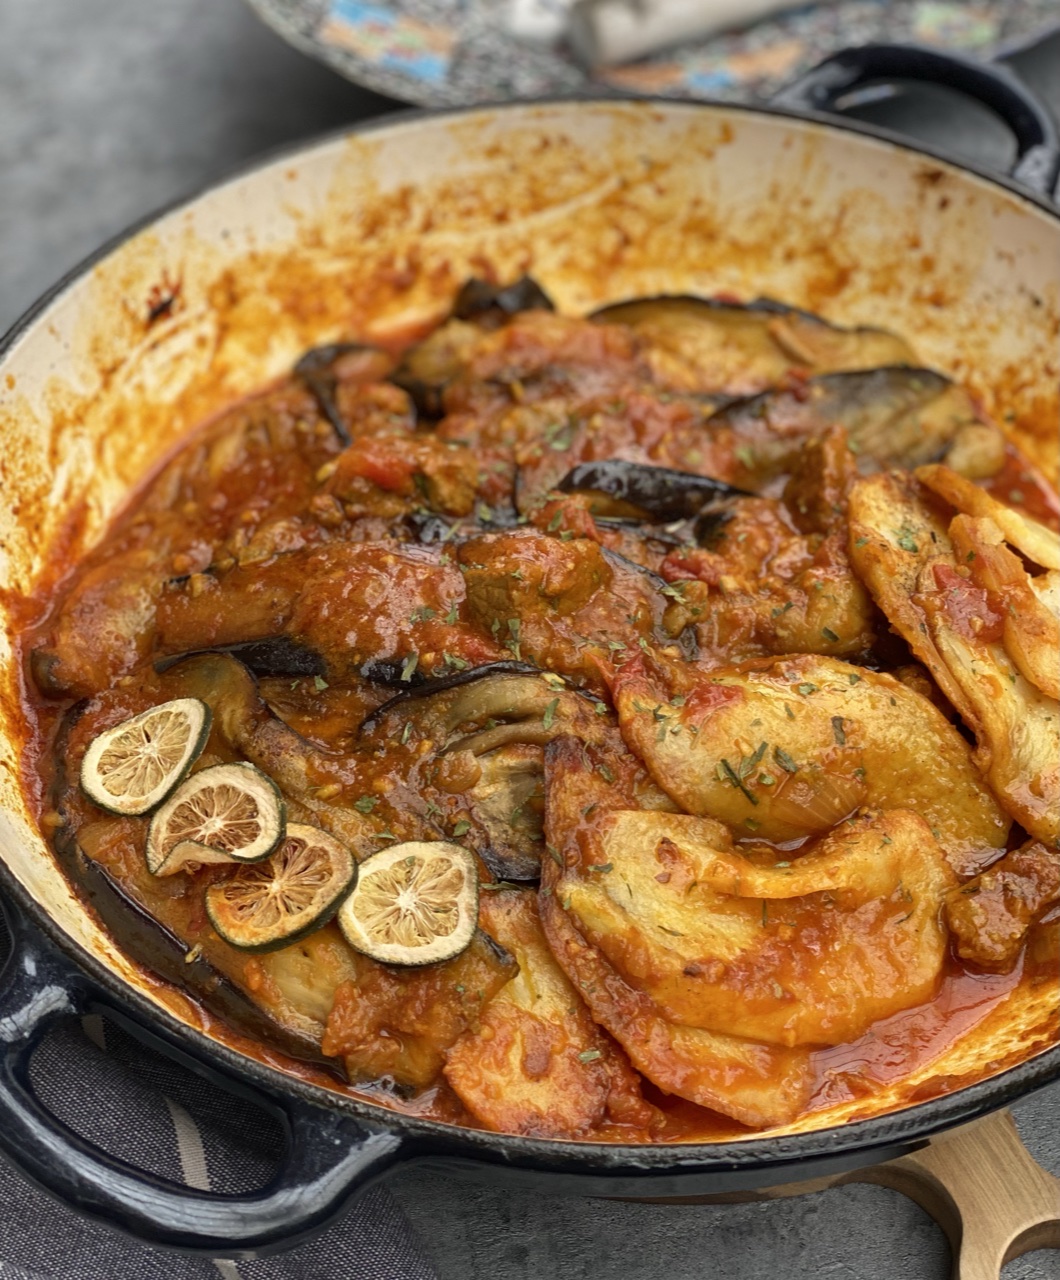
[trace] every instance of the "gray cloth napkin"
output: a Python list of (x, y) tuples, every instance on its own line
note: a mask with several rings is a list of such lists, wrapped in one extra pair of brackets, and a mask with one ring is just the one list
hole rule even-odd
[[(41, 1100), (60, 1120), (116, 1157), (156, 1174), (191, 1186), (235, 1193), (265, 1185), (284, 1150), (279, 1127), (271, 1117), (243, 1100), (214, 1089), (97, 1016), (64, 1019), (46, 1037), (31, 1063), (31, 1080)], [(17, 1171), (0, 1162), (0, 1280), (436, 1280), (436, 1274), (400, 1208), (384, 1187), (368, 1191), (343, 1219), (310, 1242), (276, 1257), (250, 1261), (217, 1261), (150, 1248), (119, 1233), (82, 1218), (24, 1180)], [(10, 943), (0, 915), (0, 964), (7, 955)]]

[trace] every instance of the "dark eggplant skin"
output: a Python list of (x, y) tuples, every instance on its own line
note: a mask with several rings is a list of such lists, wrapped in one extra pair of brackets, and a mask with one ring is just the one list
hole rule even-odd
[[(500, 675), (543, 675), (540, 669), (528, 663), (513, 660), (494, 662), (437, 677), (426, 677), (414, 684), (409, 684), (398, 693), (378, 706), (362, 721), (357, 730), (357, 736), (371, 731), (388, 714), (397, 707), (409, 702), (426, 699), (451, 689), (474, 683), (482, 679)], [(393, 683), (385, 680), (379, 683)]]
[(555, 311), (555, 305), (543, 288), (530, 275), (525, 275), (508, 286), (499, 286), (475, 277), (468, 279), (456, 295), (451, 314), (455, 319), (500, 324), (518, 313), (529, 310)]
[(736, 400), (714, 412), (704, 424), (708, 431), (726, 428), (748, 444), (757, 464), (752, 470), (766, 474), (786, 466), (792, 450), (800, 448), (807, 438), (834, 424), (844, 426), (862, 471), (893, 466), (912, 468), (943, 457), (961, 427), (984, 421), (966, 392), (943, 375), (928, 368), (900, 365), (864, 370), (834, 372), (813, 377), (797, 389), (779, 388)]
[(433, 423), (444, 416), (443, 394), (444, 387), (432, 384), (413, 376), (405, 369), (399, 368), (390, 375), (389, 380), (408, 395), (416, 414), (417, 422)]
[(583, 492), (603, 494), (627, 508), (632, 508), (653, 520), (664, 524), (697, 517), (708, 504), (719, 500), (751, 496), (747, 490), (737, 488), (723, 481), (679, 470), (616, 459), (578, 464), (566, 474), (556, 487), (563, 492)]
[(294, 374), (301, 379), (316, 401), (321, 411), (333, 428), (338, 439), (344, 448), (352, 444), (352, 437), (337, 407), (335, 399), (336, 379), (333, 369), (336, 361), (343, 356), (358, 352), (373, 352), (378, 349), (365, 344), (353, 343), (336, 343), (314, 348), (305, 353), (294, 366)]
[(201, 955), (196, 956), (183, 941), (153, 917), (103, 867), (84, 854), (69, 821), (63, 798), (70, 785), (65, 766), (69, 733), (89, 703), (83, 699), (67, 710), (60, 722), (54, 746), (56, 772), (49, 790), (49, 806), (64, 819), (49, 840), (61, 870), (99, 919), (105, 930), (128, 955), (174, 986), (186, 992), (236, 1030), (256, 1040), (275, 1047), (297, 1060), (325, 1067), (341, 1081), (347, 1079), (342, 1061), (322, 1055), (318, 1043), (278, 1024)]
[(326, 666), (321, 655), (308, 646), (286, 635), (238, 643), (213, 649), (189, 651), (159, 659), (153, 665), (159, 675), (187, 659), (209, 653), (220, 653), (236, 658), (257, 677), (323, 677), (326, 673)]

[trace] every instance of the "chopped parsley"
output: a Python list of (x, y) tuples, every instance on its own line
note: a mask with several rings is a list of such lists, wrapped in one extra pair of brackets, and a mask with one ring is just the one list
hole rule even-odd
[(353, 807), (361, 813), (366, 815), (371, 813), (378, 802), (378, 798), (367, 795), (363, 795), (355, 801)]
[(778, 746), (775, 746), (773, 753), (773, 759), (780, 768), (791, 774), (798, 772), (799, 766), (788, 753)]
[(415, 652), (406, 657), (402, 665), (400, 676), (401, 682), (410, 682), (417, 668), (419, 659), (419, 654)]
[(458, 837), (465, 835), (471, 828), (471, 824), (469, 820), (465, 819), (459, 819), (453, 827), (453, 836)]

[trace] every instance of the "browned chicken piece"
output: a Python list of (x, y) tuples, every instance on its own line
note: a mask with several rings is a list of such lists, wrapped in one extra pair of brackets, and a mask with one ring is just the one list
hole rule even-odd
[(516, 959), (480, 929), (468, 949), (450, 961), (419, 968), (388, 967), (350, 950), (352, 976), (337, 988), (321, 1046), (326, 1055), (343, 1057), (349, 1077), (358, 1080), (391, 1079), (399, 1085), (422, 1090), (435, 1081), (444, 1065), (446, 1053), (464, 1033), (479, 1026), (484, 1008), (518, 971)]
[(487, 931), (516, 957), (520, 970), (487, 1004), (476, 1029), (466, 1032), (448, 1052), (444, 1076), (472, 1115), (490, 1130), (542, 1137), (593, 1138), (620, 1125), (640, 1132), (641, 1140), (648, 1138), (656, 1111), (642, 1100), (639, 1080), (621, 1048), (591, 1019), (589, 1011), (550, 951), (539, 923), (534, 890), (507, 890), (483, 893), (479, 917)]
[(436, 436), (391, 435), (366, 437), (355, 442), (319, 473), (325, 478), (320, 494), (338, 501), (348, 519), (376, 515), (398, 516), (424, 504), (434, 511), (455, 516), (470, 515), (476, 500), (480, 466), (473, 451), (457, 443), (440, 441)]
[(1060, 903), (1060, 853), (1036, 840), (1008, 853), (985, 871), (949, 894), (944, 911), (960, 957), (985, 969), (1003, 971), (1010, 969), (1016, 961), (1030, 928), (1052, 907)]
[(667, 634), (663, 621), (669, 601), (663, 590), (667, 584), (584, 538), (563, 541), (529, 528), (471, 538), (461, 545), (458, 555), (467, 590), (467, 616), (513, 655), (548, 669), (565, 671), (590, 685), (601, 687), (601, 663), (620, 662), (647, 647), (669, 648), (676, 654), (675, 637)]
[(397, 544), (329, 544), (254, 566), (238, 567), (225, 574), (203, 575), (165, 591), (159, 603), (157, 620), (158, 652), (172, 654), (285, 634), (321, 655), (331, 675), (352, 674), (370, 661), (410, 664), (407, 676), (445, 666), (445, 652), (461, 661), (477, 663), (503, 655), (503, 650), (460, 619), (464, 595), (463, 577), (440, 550), (403, 547)]
[(702, 659), (727, 663), (770, 654), (817, 653), (848, 657), (868, 652), (875, 638), (878, 614), (866, 589), (851, 568), (846, 548), (846, 494), (857, 473), (842, 428), (833, 428), (804, 449), (784, 491), (783, 501), (771, 498), (750, 498), (730, 503), (700, 548), (675, 550), (661, 562), (661, 573), (674, 581), (685, 603), (696, 608), (696, 633)]

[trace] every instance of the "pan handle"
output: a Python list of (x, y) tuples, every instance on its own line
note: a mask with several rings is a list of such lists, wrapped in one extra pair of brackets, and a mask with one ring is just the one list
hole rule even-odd
[(1017, 156), (1009, 176), (1040, 195), (1052, 198), (1060, 169), (1060, 133), (1048, 107), (1007, 67), (911, 44), (870, 44), (843, 50), (826, 59), (772, 97), (773, 104), (794, 109), (835, 113), (841, 97), (872, 81), (903, 79), (958, 89), (998, 114), (1016, 138)]
[[(13, 954), (0, 981), (0, 1151), (27, 1177), (77, 1211), (136, 1236), (149, 1244), (205, 1253), (213, 1257), (254, 1257), (289, 1247), (313, 1235), (339, 1216), (351, 1199), (402, 1159), (402, 1139), (381, 1127), (313, 1105), (280, 1091), (266, 1095), (188, 1053), (186, 1046), (161, 1025), (148, 1030), (129, 1010), (116, 1007), (64, 953), (12, 910), (5, 911), (14, 936)], [(134, 1035), (216, 1085), (244, 1097), (277, 1117), (286, 1132), (287, 1148), (282, 1168), (268, 1185), (251, 1193), (231, 1195), (189, 1188), (139, 1170), (106, 1153), (65, 1126), (43, 1106), (33, 1089), (28, 1070), (35, 1047), (57, 1018), (88, 1011), (104, 1011)]]

